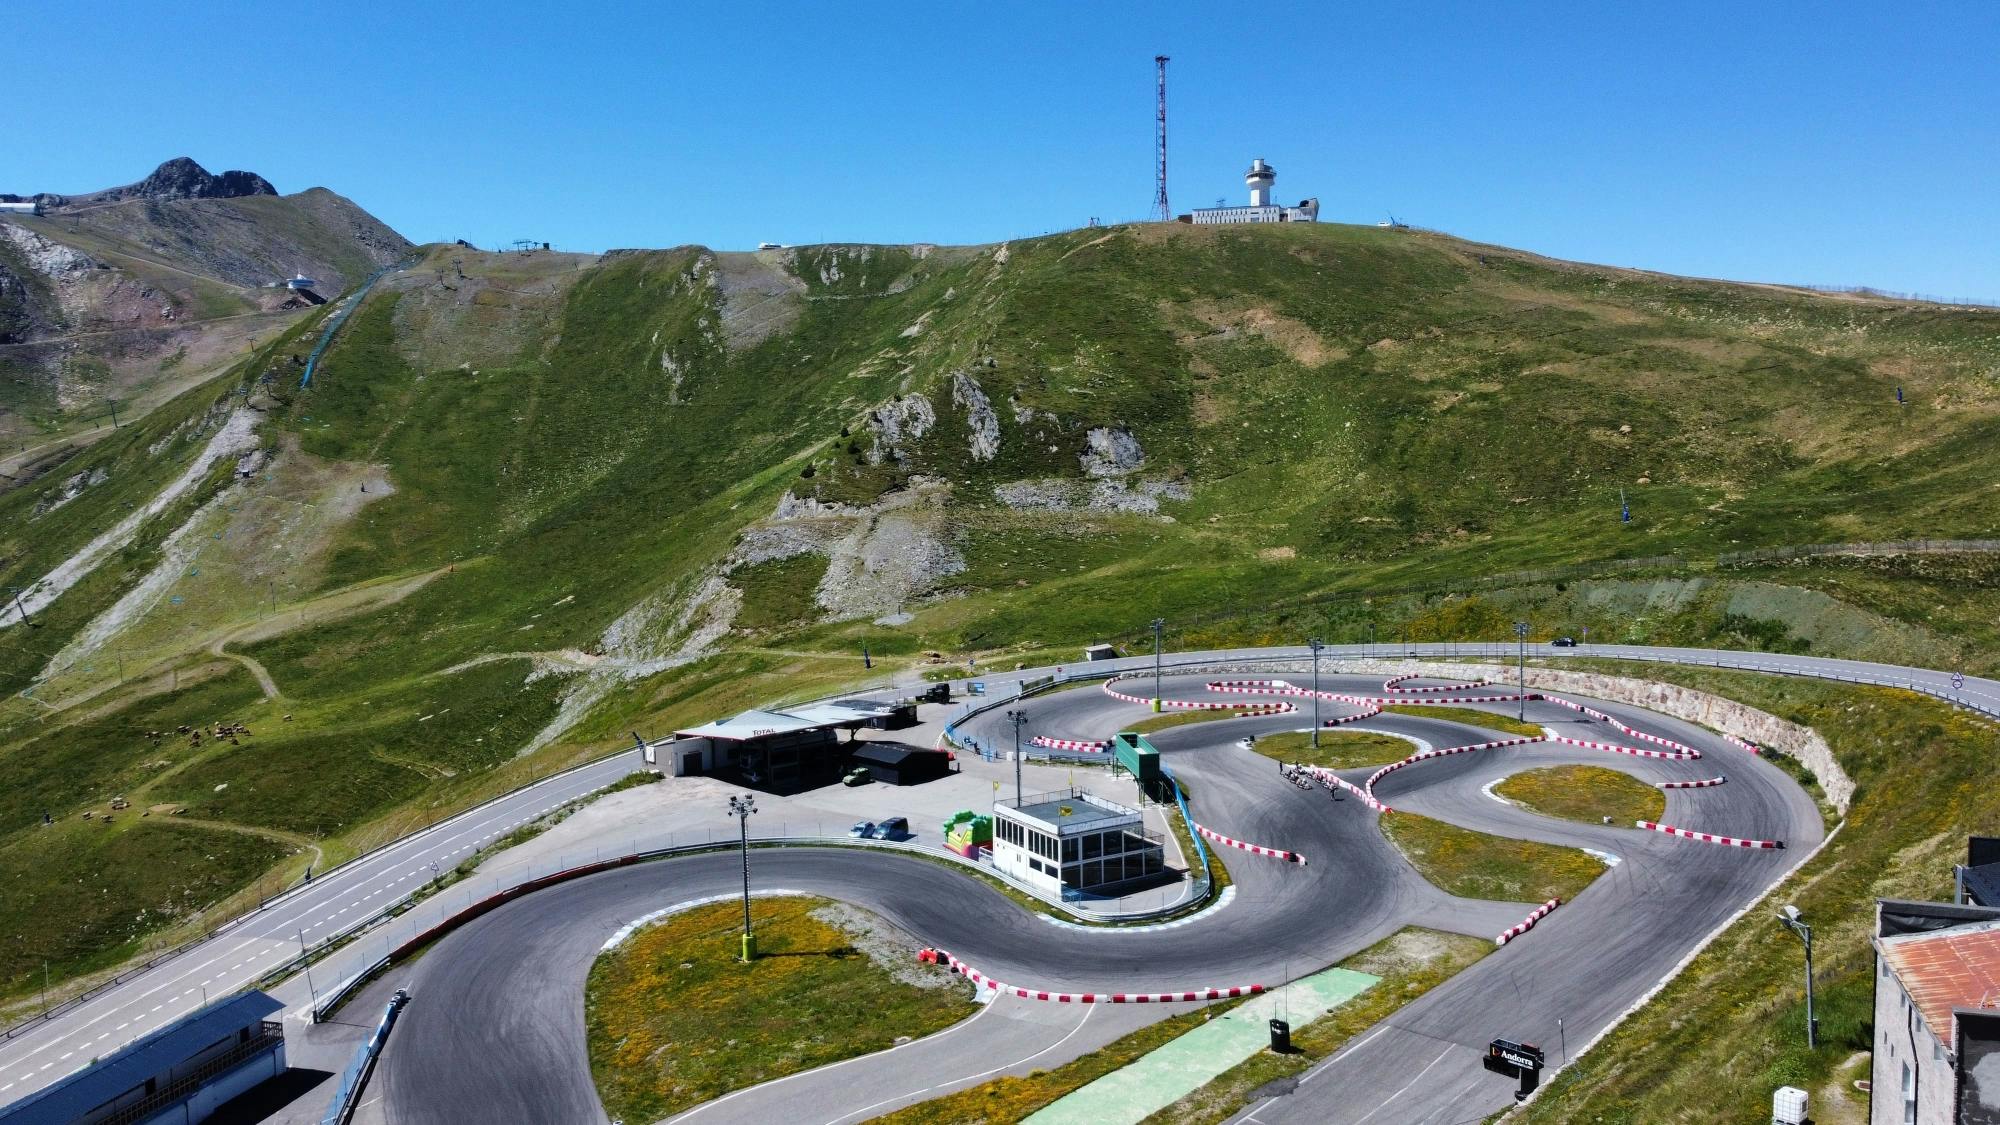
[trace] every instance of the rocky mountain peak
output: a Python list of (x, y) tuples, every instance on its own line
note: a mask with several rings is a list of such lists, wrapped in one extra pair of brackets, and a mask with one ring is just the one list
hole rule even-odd
[(191, 158), (177, 157), (163, 163), (141, 182), (105, 193), (106, 199), (145, 198), (159, 200), (173, 200), (197, 198), (230, 198), (278, 194), (275, 188), (261, 176), (248, 171), (230, 170), (217, 175), (209, 172)]

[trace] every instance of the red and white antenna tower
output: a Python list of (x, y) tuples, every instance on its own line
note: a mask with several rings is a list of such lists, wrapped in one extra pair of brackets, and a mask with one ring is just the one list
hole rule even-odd
[(1157, 72), (1157, 182), (1154, 206), (1154, 219), (1161, 221), (1172, 221), (1173, 217), (1167, 191), (1167, 65), (1170, 56), (1161, 55), (1155, 57)]

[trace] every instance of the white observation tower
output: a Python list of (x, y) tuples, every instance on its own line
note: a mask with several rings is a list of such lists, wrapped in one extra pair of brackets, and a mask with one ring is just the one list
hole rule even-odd
[(1262, 158), (1256, 158), (1245, 176), (1246, 184), (1250, 190), (1250, 206), (1255, 207), (1271, 206), (1271, 189), (1275, 180), (1275, 170)]

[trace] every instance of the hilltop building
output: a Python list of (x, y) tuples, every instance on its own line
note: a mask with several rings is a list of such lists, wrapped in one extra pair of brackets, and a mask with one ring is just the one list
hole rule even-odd
[(1189, 214), (1180, 216), (1178, 221), (1200, 225), (1284, 222), (1316, 222), (1319, 208), (1318, 199), (1305, 199), (1295, 206), (1285, 206), (1272, 202), (1271, 190), (1275, 180), (1275, 169), (1262, 158), (1256, 158), (1246, 173), (1245, 180), (1250, 192), (1249, 206), (1196, 209)]

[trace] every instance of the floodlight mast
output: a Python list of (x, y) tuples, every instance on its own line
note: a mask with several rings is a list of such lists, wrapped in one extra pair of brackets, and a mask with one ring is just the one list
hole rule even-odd
[(1318, 750), (1321, 723), (1320, 710), (1320, 690), (1319, 669), (1320, 653), (1325, 646), (1322, 640), (1315, 637), (1307, 640), (1312, 656), (1313, 694), (1313, 726), (1311, 738), (1311, 747)]
[(747, 817), (757, 812), (753, 795), (731, 795), (728, 799), (729, 814), (739, 820), (739, 839), (742, 863), (742, 885), (743, 931), (741, 938), (741, 961), (748, 962), (755, 958), (755, 940), (753, 935), (750, 908), (750, 889), (747, 838)]
[(1805, 949), (1805, 986), (1808, 1050), (1817, 1050), (1817, 1023), (1814, 1006), (1812, 958), (1813, 942), (1811, 927), (1802, 920), (1800, 911), (1795, 905), (1787, 904), (1777, 914), (1778, 920), (1800, 937)]

